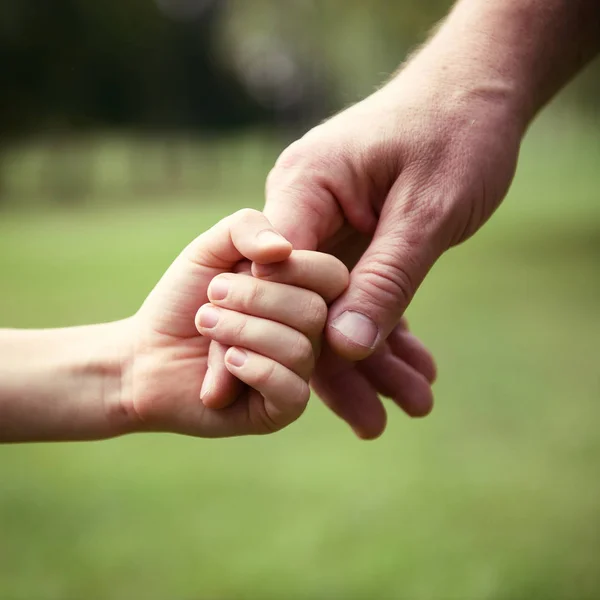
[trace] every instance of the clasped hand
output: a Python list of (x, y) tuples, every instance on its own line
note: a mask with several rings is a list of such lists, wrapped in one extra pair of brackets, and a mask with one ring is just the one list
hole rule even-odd
[[(310, 394), (309, 383), (316, 367), (326, 371), (330, 349), (323, 346), (322, 334), (327, 318), (327, 306), (343, 293), (349, 282), (348, 269), (336, 258), (326, 253), (293, 250), (291, 244), (277, 233), (262, 213), (246, 209), (226, 218), (189, 245), (168, 270), (130, 323), (134, 334), (121, 397), (116, 410), (126, 412), (135, 429), (171, 431), (206, 437), (269, 433), (280, 429), (298, 418), (305, 409)], [(433, 372), (430, 356), (407, 337), (403, 354), (417, 358), (413, 363), (425, 365), (425, 372)], [(332, 373), (332, 385), (344, 386), (345, 382)], [(406, 405), (407, 411), (419, 412), (423, 408)], [(394, 338), (390, 343), (402, 346), (403, 338)], [(407, 362), (402, 368), (413, 369)], [(353, 393), (348, 389), (349, 403)]]

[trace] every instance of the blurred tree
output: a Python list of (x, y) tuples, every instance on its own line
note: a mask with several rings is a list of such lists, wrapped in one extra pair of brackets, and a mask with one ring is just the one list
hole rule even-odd
[[(448, 11), (452, 0), (403, 1), (363, 0), (200, 0), (142, 0), (91, 2), (87, 0), (21, 0), (0, 3), (0, 83), (3, 91), (0, 101), (0, 134), (4, 138), (44, 126), (65, 129), (98, 125), (138, 127), (221, 129), (269, 119), (315, 121), (337, 105), (362, 97), (395, 69), (411, 48), (425, 39), (428, 29)], [(590, 97), (596, 95), (598, 77), (588, 77), (580, 89)]]
[[(81, 196), (80, 190), (85, 189), (92, 169), (84, 163), (67, 170), (65, 164), (82, 162), (63, 159), (71, 153), (67, 147), (71, 133), (81, 129), (122, 127), (168, 131), (186, 129), (221, 130), (263, 120), (267, 114), (245, 89), (234, 72), (221, 63), (213, 48), (219, 20), (224, 17), (224, 0), (202, 0), (203, 10), (184, 14), (170, 11), (166, 0), (157, 6), (146, 0), (91, 2), (87, 0), (22, 0), (0, 4), (0, 87), (0, 139), (3, 146), (31, 133), (51, 132), (53, 150), (45, 161), (42, 173), (44, 187), (54, 189), (58, 197)], [(76, 180), (76, 187), (64, 183)]]
[(248, 48), (253, 42), (266, 40), (275, 48), (286, 48), (296, 55), (297, 59), (318, 72), (327, 73), (327, 80), (331, 88), (337, 91), (337, 104), (345, 103), (365, 95), (396, 69), (409, 50), (424, 39), (431, 26), (446, 13), (452, 2), (448, 0), (429, 0), (425, 2), (376, 0), (366, 3), (362, 0), (289, 0), (283, 3), (270, 0), (231, 0), (222, 43), (223, 51), (233, 55), (234, 61), (244, 66), (236, 57), (245, 56)]
[[(343, 105), (365, 96), (396, 70), (409, 51), (424, 40), (431, 27), (448, 12), (453, 0), (288, 0), (281, 2), (274, 0), (108, 0), (17, 0), (0, 3), (0, 148), (30, 133), (50, 132), (55, 136), (54, 151), (66, 152), (65, 141), (73, 130), (97, 128), (123, 128), (166, 133), (231, 129), (255, 123), (270, 123), (292, 138)], [(597, 108), (600, 104), (600, 65), (596, 65), (573, 87), (571, 97)], [(177, 180), (176, 150), (172, 150), (169, 171)], [(46, 173), (53, 174), (52, 156)]]
[(90, 2), (86, 0), (59, 0), (50, 3), (43, 0), (22, 0), (18, 3), (3, 3), (0, 9), (0, 55), (3, 65), (0, 82), (4, 91), (0, 106), (2, 110), (1, 133), (22, 132), (33, 126), (79, 127), (93, 125), (181, 127), (216, 127), (235, 126), (257, 119), (261, 112), (231, 72), (218, 62), (212, 49), (217, 22), (223, 15), (223, 1), (211, 0), (207, 9), (184, 20), (169, 20), (148, 0), (130, 0), (126, 2)]

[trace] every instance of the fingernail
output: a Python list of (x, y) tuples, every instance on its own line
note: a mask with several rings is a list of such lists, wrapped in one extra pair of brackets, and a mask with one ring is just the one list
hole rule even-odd
[(271, 246), (272, 245), (276, 245), (280, 246), (285, 244), (286, 245), (290, 244), (284, 237), (273, 231), (269, 230), (264, 230), (258, 234), (257, 238), (261, 245)]
[(231, 348), (227, 354), (227, 362), (234, 366), (238, 367), (242, 367), (245, 363), (247, 359), (247, 353), (241, 350), (236, 348)]
[(224, 300), (227, 296), (230, 286), (229, 280), (223, 277), (217, 277), (211, 281), (208, 290), (208, 295), (211, 300), (218, 300), (216, 301)]
[(378, 329), (374, 322), (368, 317), (360, 313), (353, 311), (347, 311), (343, 313), (332, 322), (331, 326), (344, 336), (353, 342), (364, 347), (370, 348), (374, 347), (378, 337)]
[(203, 306), (200, 311), (200, 326), (208, 329), (212, 328), (218, 323), (219, 317), (219, 311), (211, 306)]
[(209, 367), (206, 372), (200, 395), (200, 400), (204, 400), (205, 396), (210, 392), (213, 382), (213, 376), (211, 368)]

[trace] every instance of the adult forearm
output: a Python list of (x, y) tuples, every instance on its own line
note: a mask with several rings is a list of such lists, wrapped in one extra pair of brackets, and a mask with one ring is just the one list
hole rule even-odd
[(120, 411), (121, 377), (122, 370), (121, 324), (111, 324), (48, 330), (0, 330), (0, 442), (100, 439), (124, 433), (125, 417)]
[(469, 92), (500, 98), (507, 101), (526, 127), (535, 115), (577, 72), (600, 52), (600, 0), (459, 0), (450, 14), (430, 41), (407, 67), (417, 76), (425, 77), (433, 70), (438, 78), (445, 79)]

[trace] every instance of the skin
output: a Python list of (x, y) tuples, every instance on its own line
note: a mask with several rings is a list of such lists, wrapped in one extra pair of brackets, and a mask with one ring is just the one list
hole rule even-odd
[[(313, 367), (316, 344), (326, 319), (325, 301), (311, 289), (313, 281), (305, 281), (307, 289), (257, 280), (241, 274), (229, 274), (226, 279), (215, 276), (231, 270), (242, 258), (266, 263), (284, 260), (293, 252), (290, 243), (276, 233), (261, 213), (248, 210), (231, 215), (191, 243), (170, 267), (134, 317), (116, 323), (58, 330), (0, 332), (0, 441), (95, 439), (136, 431), (169, 431), (208, 437), (272, 432), (290, 423), (302, 413), (309, 396), (308, 379)], [(225, 392), (206, 376), (209, 348), (212, 339), (226, 341), (232, 346), (224, 357), (224, 369), (251, 387), (237, 389), (240, 399), (224, 410), (217, 410), (199, 397), (204, 383), (204, 396), (218, 398)], [(347, 284), (347, 269), (332, 256), (304, 252), (304, 259), (312, 258), (330, 279), (324, 292), (336, 298)], [(220, 301), (218, 309), (207, 304), (209, 285), (214, 290), (227, 280), (231, 293)], [(287, 351), (275, 360), (273, 339), (285, 339)], [(290, 314), (281, 303), (294, 303), (303, 308), (301, 315)], [(217, 323), (209, 316), (217, 310)], [(265, 320), (266, 309), (271, 308), (271, 316)]]
[[(508, 192), (516, 167), (520, 143), (536, 113), (600, 50), (600, 1), (594, 0), (460, 0), (432, 37), (386, 85), (364, 100), (311, 130), (282, 153), (267, 180), (265, 213), (277, 229), (298, 248), (325, 251), (337, 256), (352, 270), (349, 288), (331, 305), (326, 330), (326, 344), (311, 382), (325, 402), (363, 438), (376, 438), (385, 429), (386, 413), (377, 393), (390, 396), (411, 415), (423, 415), (431, 409), (431, 394), (426, 389), (433, 377), (423, 377), (423, 370), (400, 367), (400, 362), (417, 367), (406, 355), (406, 346), (418, 347), (401, 318), (430, 269), (444, 252), (469, 238), (486, 222)], [(419, 345), (419, 356), (426, 351)]]
[[(306, 251), (293, 251), (290, 243), (277, 234), (262, 213), (245, 209), (221, 221), (190, 244), (174, 262), (134, 316), (115, 323), (51, 330), (0, 330), (0, 442), (91, 440), (144, 431), (163, 431), (206, 437), (272, 433), (286, 426), (302, 415), (309, 398), (309, 382), (321, 345), (322, 331), (327, 319), (327, 303), (336, 299), (348, 285), (348, 270), (332, 255)], [(253, 268), (263, 273), (264, 279), (233, 271), (242, 260), (255, 261)], [(207, 375), (210, 352), (218, 359), (214, 372)]]

